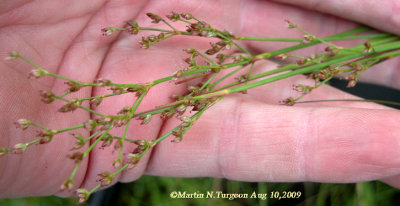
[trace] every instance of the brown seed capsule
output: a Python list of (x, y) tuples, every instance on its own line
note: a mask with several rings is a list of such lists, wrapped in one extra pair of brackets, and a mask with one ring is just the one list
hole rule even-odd
[(90, 131), (92, 131), (98, 126), (98, 122), (96, 121), (97, 120), (92, 119), (88, 120), (88, 121), (84, 123), (84, 128)]
[(101, 78), (97, 79), (95, 82), (99, 83), (99, 86), (104, 87), (105, 86), (109, 86), (111, 83), (111, 81), (107, 79)]
[(8, 153), (10, 150), (6, 148), (2, 147), (0, 147), (0, 156), (2, 156)]
[(150, 114), (146, 114), (144, 117), (142, 123), (141, 121), (141, 125), (147, 124), (151, 121), (152, 115)]
[(298, 27), (296, 23), (292, 21), (288, 20), (285, 20), (285, 21), (287, 24), (287, 26), (289, 29), (296, 28)]
[(78, 204), (82, 204), (89, 199), (90, 195), (90, 192), (87, 190), (83, 188), (80, 188), (76, 190), (76, 193), (79, 198)]
[(119, 158), (118, 158), (114, 160), (112, 165), (113, 165), (114, 168), (117, 168), (121, 166), (122, 162), (123, 161)]
[(83, 155), (85, 155), (81, 152), (75, 152), (70, 155), (68, 155), (66, 156), (75, 161), (75, 163), (78, 163), (83, 160)]
[(139, 26), (137, 22), (133, 20), (130, 20), (126, 22), (128, 26), (128, 32), (135, 35), (138, 34), (139, 30)]
[(27, 149), (28, 145), (24, 143), (17, 143), (19, 144), (15, 144), (13, 147), (13, 153), (16, 154), (22, 154)]
[(282, 103), (288, 106), (293, 106), (295, 103), (296, 102), (295, 99), (294, 99), (291, 97), (288, 98), (282, 101)]
[(184, 75), (184, 71), (182, 70), (177, 70), (179, 71), (175, 71), (173, 74), (173, 77), (178, 79), (179, 78), (183, 76)]
[(190, 20), (194, 17), (189, 13), (181, 13), (180, 16), (186, 20)]
[(106, 147), (111, 146), (112, 143), (114, 139), (113, 139), (112, 135), (108, 134), (104, 135), (106, 136), (103, 136), (101, 147), (103, 148)]
[(180, 15), (178, 13), (172, 12), (171, 13), (171, 14), (165, 16), (172, 21), (178, 21), (180, 19)]
[(48, 72), (42, 69), (38, 68), (39, 69), (33, 69), (29, 74), (28, 78), (31, 79), (35, 78), (36, 79), (44, 76), (48, 74)]
[(41, 101), (47, 104), (48, 104), (52, 103), (55, 99), (56, 101), (56, 97), (54, 93), (50, 91), (45, 91), (41, 90), (40, 92), (40, 96), (42, 97)]
[(133, 168), (140, 160), (140, 156), (137, 154), (130, 153), (127, 155), (128, 161), (128, 168)]
[(69, 86), (68, 91), (71, 92), (75, 92), (79, 91), (83, 86), (84, 88), (84, 85), (78, 82), (73, 81), (69, 81), (64, 83), (67, 84)]
[(24, 118), (18, 120), (13, 124), (15, 124), (17, 128), (21, 128), (23, 130), (27, 129), (32, 123), (32, 122)]
[(146, 14), (152, 21), (152, 23), (159, 23), (162, 19), (159, 15), (152, 13), (146, 13)]
[(41, 138), (39, 142), (39, 144), (44, 144), (49, 143), (52, 139), (55, 133), (55, 132), (51, 130), (46, 130), (48, 131), (40, 132), (38, 136), (39, 137)]
[(103, 99), (103, 97), (99, 96), (100, 97), (96, 97), (94, 98), (89, 100), (89, 104), (93, 106), (99, 106), (101, 103)]
[(110, 36), (111, 35), (116, 31), (115, 28), (111, 27), (109, 27), (101, 29), (103, 37), (104, 36)]
[(81, 103), (79, 99), (72, 99), (71, 101), (60, 108), (57, 110), (60, 112), (68, 112), (76, 110), (80, 105)]
[(97, 180), (97, 181), (101, 182), (101, 186), (107, 186), (111, 184), (114, 178), (114, 177), (110, 172), (104, 171), (101, 173), (97, 175), (101, 178)]
[(60, 190), (63, 191), (67, 190), (68, 188), (68, 190), (73, 188), (75, 184), (74, 184), (73, 180), (69, 179), (67, 179), (67, 181), (66, 179), (60, 187)]

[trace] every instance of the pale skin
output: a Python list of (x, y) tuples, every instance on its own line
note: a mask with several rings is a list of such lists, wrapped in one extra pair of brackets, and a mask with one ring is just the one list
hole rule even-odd
[[(137, 37), (124, 34), (107, 37), (101, 36), (100, 29), (107, 26), (122, 26), (124, 21), (135, 18), (144, 26), (151, 26), (143, 13), (152, 12), (164, 15), (171, 11), (189, 12), (217, 27), (245, 36), (298, 37), (300, 33), (286, 29), (284, 19), (293, 20), (317, 36), (324, 36), (357, 27), (357, 21), (388, 32), (400, 34), (400, 6), (398, 1), (382, 1), (378, 7), (370, 1), (354, 0), (342, 2), (333, 0), (325, 1), (258, 1), (254, 0), (242, 1), (155, 1), (83, 1), (73, 4), (68, 1), (18, 1), (10, 0), (1, 2), (0, 13), (0, 93), (0, 146), (11, 147), (16, 143), (30, 141), (36, 133), (34, 129), (22, 132), (14, 127), (13, 122), (24, 117), (38, 122), (51, 128), (60, 128), (80, 124), (89, 118), (89, 114), (83, 111), (61, 114), (54, 112), (63, 104), (59, 102), (49, 105), (42, 104), (37, 90), (51, 90), (57, 93), (65, 91), (64, 81), (46, 77), (38, 81), (27, 79), (27, 74), (33, 68), (20, 60), (10, 61), (3, 60), (11, 50), (16, 50), (50, 71), (82, 81), (90, 82), (101, 77), (122, 83), (146, 82), (172, 74), (183, 65), (183, 48), (192, 47), (203, 49), (208, 47), (207, 39), (194, 40), (174, 38), (148, 50), (139, 49)], [(252, 90), (246, 95), (235, 95), (225, 98), (206, 112), (179, 144), (171, 143), (168, 139), (155, 148), (135, 167), (118, 176), (116, 181), (131, 182), (145, 174), (164, 176), (191, 177), (203, 176), (222, 177), (241, 181), (290, 182), (308, 181), (348, 183), (375, 180), (380, 180), (395, 187), (400, 187), (400, 111), (371, 103), (349, 102), (319, 103), (290, 107), (277, 105), (279, 101), (297, 93), (291, 90), (291, 85), (301, 82), (311, 82), (300, 76)], [(32, 196), (56, 194), (66, 197), (70, 192), (59, 193), (59, 186), (71, 173), (74, 163), (66, 158), (75, 141), (69, 134), (57, 136), (50, 144), (30, 147), (24, 155), (8, 155), (0, 157), (0, 197)], [(75, 180), (76, 185), (91, 189), (96, 184), (97, 174), (103, 171), (116, 171), (111, 165), (118, 153), (111, 154), (111, 149), (100, 150), (96, 149), (87, 161), (83, 162)], [(364, 80), (400, 89), (400, 74), (399, 57), (377, 66), (365, 73)], [(139, 126), (137, 121), (129, 129), (127, 137), (153, 139), (167, 131), (179, 122), (176, 118), (166, 122), (155, 117), (148, 126)], [(169, 101), (168, 96), (184, 91), (184, 84), (176, 88), (172, 83), (165, 86), (153, 88), (141, 107), (143, 111)], [(354, 97), (325, 85), (310, 95), (307, 99), (333, 99)], [(133, 100), (129, 97), (106, 103), (95, 110), (108, 114), (119, 111), (121, 107), (131, 105)], [(258, 43), (245, 43), (246, 47), (254, 51), (269, 51), (275, 47)], [(77, 92), (78, 97), (97, 95), (105, 91), (88, 89)], [(268, 62), (257, 64), (257, 71), (269, 69), (277, 65)], [(125, 151), (129, 153), (133, 148), (129, 144)], [(119, 135), (123, 132), (119, 130), (112, 134)], [(288, 2), (295, 5), (288, 5), (280, 2)]]

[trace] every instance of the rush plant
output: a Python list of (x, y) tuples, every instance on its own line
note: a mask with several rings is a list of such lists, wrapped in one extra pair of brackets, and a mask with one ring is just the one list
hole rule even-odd
[[(305, 75), (316, 81), (314, 85), (293, 85), (294, 89), (299, 92), (299, 96), (286, 98), (280, 103), (291, 106), (295, 105), (306, 95), (335, 77), (348, 79), (348, 87), (353, 87), (362, 73), (372, 66), (386, 60), (400, 55), (400, 36), (384, 33), (367, 33), (373, 29), (366, 27), (361, 27), (326, 37), (317, 37), (302, 28), (294, 22), (286, 20), (288, 28), (301, 31), (305, 35), (300, 38), (267, 38), (239, 36), (217, 28), (187, 13), (177, 13), (173, 12), (165, 17), (152, 13), (145, 14), (153, 21), (155, 27), (141, 27), (139, 23), (130, 19), (123, 28), (109, 27), (102, 29), (103, 35), (108, 36), (122, 31), (135, 35), (142, 33), (152, 33), (141, 38), (140, 45), (150, 53), (153, 45), (171, 38), (186, 36), (211, 39), (209, 49), (204, 51), (189, 47), (183, 51), (187, 54), (187, 58), (183, 59), (186, 65), (168, 76), (148, 82), (117, 83), (112, 79), (98, 79), (93, 82), (83, 82), (48, 71), (15, 50), (6, 58), (10, 60), (17, 59), (22, 60), (32, 65), (33, 69), (29, 74), (29, 78), (58, 78), (64, 80), (66, 85), (66, 93), (57, 94), (52, 91), (39, 91), (45, 105), (60, 100), (65, 104), (57, 110), (61, 113), (73, 112), (78, 109), (91, 113), (91, 118), (80, 124), (62, 128), (49, 128), (45, 125), (23, 118), (16, 121), (16, 126), (24, 130), (33, 127), (39, 131), (37, 136), (30, 141), (19, 143), (10, 148), (0, 147), (0, 155), (22, 154), (33, 145), (40, 144), (51, 147), (51, 140), (61, 133), (70, 133), (75, 142), (75, 146), (67, 157), (76, 165), (64, 182), (60, 184), (60, 190), (70, 190), (75, 187), (74, 178), (83, 159), (87, 158), (95, 147), (114, 147), (114, 151), (118, 152), (118, 156), (113, 162), (116, 172), (104, 171), (98, 175), (98, 185), (92, 188), (80, 188), (76, 190), (80, 203), (86, 201), (92, 193), (112, 183), (115, 177), (123, 171), (134, 167), (149, 150), (170, 137), (174, 143), (181, 142), (185, 134), (196, 122), (206, 110), (228, 95), (235, 93), (245, 93), (250, 89), (261, 86), (297, 75)], [(150, 141), (143, 139), (132, 139), (126, 135), (133, 121), (140, 121), (143, 126), (155, 118), (178, 118), (181, 122), (169, 131)], [(177, 85), (185, 83), (189, 85), (185, 93), (176, 93), (171, 98), (171, 102), (146, 111), (140, 108), (141, 104), (150, 90), (160, 84), (172, 82)], [(99, 113), (95, 108), (110, 98), (134, 93), (135, 99), (130, 106), (121, 108), (118, 113)], [(295, 45), (269, 52), (254, 54), (241, 45), (242, 41), (293, 42)], [(287, 59), (291, 62), (271, 70), (259, 73), (254, 72), (255, 65), (266, 59), (282, 60)], [(70, 99), (69, 95), (86, 87), (99, 87), (107, 91), (104, 95)], [(313, 46), (321, 43), (325, 48), (324, 52), (301, 56), (293, 55), (294, 51)], [(358, 41), (363, 43), (347, 48), (338, 46), (333, 42), (338, 41)], [(133, 144), (137, 146), (131, 153), (123, 154), (123, 148), (128, 144)], [(113, 129), (123, 127), (123, 133), (120, 137), (113, 134)], [(83, 129), (89, 130), (90, 136), (85, 136), (78, 132)], [(186, 30), (177, 29), (176, 25), (186, 24)]]

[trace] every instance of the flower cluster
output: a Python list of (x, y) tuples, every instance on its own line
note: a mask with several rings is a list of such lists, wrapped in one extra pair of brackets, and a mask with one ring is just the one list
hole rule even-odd
[[(99, 174), (98, 184), (89, 190), (82, 188), (76, 189), (76, 193), (79, 198), (79, 203), (85, 202), (93, 192), (111, 184), (115, 181), (115, 177), (123, 171), (136, 166), (144, 155), (155, 146), (169, 137), (173, 137), (172, 142), (181, 142), (184, 136), (206, 110), (226, 96), (233, 93), (246, 93), (250, 89), (297, 75), (304, 75), (315, 80), (315, 85), (311, 86), (299, 84), (292, 87), (301, 94), (298, 98), (288, 97), (280, 103), (293, 106), (303, 97), (340, 74), (347, 74), (348, 87), (355, 86), (360, 75), (368, 68), (384, 60), (400, 55), (400, 42), (382, 38), (382, 35), (360, 35), (364, 30), (358, 28), (339, 35), (321, 38), (315, 36), (301, 28), (295, 22), (286, 20), (288, 28), (297, 29), (303, 32), (304, 36), (299, 39), (289, 39), (249, 37), (234, 35), (227, 31), (218, 29), (188, 13), (180, 13), (172, 12), (164, 17), (151, 12), (146, 14), (153, 24), (162, 25), (163, 29), (155, 27), (141, 27), (135, 20), (129, 20), (123, 28), (110, 27), (102, 28), (103, 36), (109, 36), (121, 31), (136, 35), (141, 31), (154, 32), (147, 36), (143, 36), (140, 42), (141, 47), (147, 49), (152, 45), (172, 37), (184, 35), (188, 36), (212, 38), (209, 48), (204, 51), (190, 48), (184, 50), (187, 56), (182, 61), (186, 63), (183, 68), (179, 67), (169, 76), (143, 83), (121, 84), (108, 79), (100, 78), (93, 82), (83, 82), (59, 75), (42, 68), (15, 51), (11, 52), (6, 59), (21, 59), (32, 65), (34, 69), (29, 73), (29, 78), (35, 79), (47, 76), (63, 79), (67, 87), (65, 93), (59, 94), (45, 90), (40, 91), (41, 102), (49, 104), (59, 100), (65, 104), (57, 110), (61, 113), (72, 112), (80, 109), (90, 113), (91, 118), (86, 120), (80, 124), (58, 129), (49, 128), (34, 121), (23, 118), (19, 119), (14, 125), (23, 130), (39, 129), (36, 139), (29, 142), (15, 144), (10, 148), (0, 147), (0, 157), (9, 153), (22, 154), (33, 144), (46, 144), (51, 145), (51, 140), (61, 133), (70, 132), (72, 140), (75, 144), (73, 150), (66, 156), (75, 163), (75, 167), (70, 176), (60, 186), (60, 190), (72, 190), (75, 186), (74, 179), (81, 162), (96, 148), (113, 147), (113, 152), (118, 152), (118, 157), (113, 161), (114, 171), (104, 171)], [(152, 140), (136, 139), (129, 137), (128, 130), (132, 126), (132, 121), (139, 120), (141, 125), (147, 124), (158, 115), (163, 120), (176, 117), (180, 122), (176, 127)], [(171, 82), (175, 84), (187, 84), (187, 89), (184, 93), (180, 90), (171, 96), (171, 102), (145, 111), (140, 107), (147, 94), (155, 85)], [(248, 40), (294, 42), (299, 42), (294, 45), (273, 51), (256, 54), (242, 46), (238, 40)], [(116, 113), (100, 113), (95, 109), (109, 98), (132, 93), (134, 100), (132, 104), (122, 108)], [(254, 73), (253, 69), (258, 62), (269, 57), (282, 61), (296, 59), (275, 69), (259, 73)], [(323, 52), (303, 57), (294, 55), (291, 52), (318, 44), (323, 44), (328, 47)], [(351, 39), (369, 39), (364, 44), (349, 48), (343, 48), (335, 45), (330, 41), (347, 37)], [(97, 87), (105, 91), (103, 95), (80, 98), (68, 96), (72, 93), (78, 93), (85, 87)], [(136, 149), (126, 154), (122, 151), (126, 144), (134, 144)], [(186, 23), (186, 29), (182, 30), (174, 28), (174, 22)], [(119, 136), (114, 135), (113, 129), (123, 127), (125, 132)], [(86, 129), (90, 135), (85, 135), (78, 129)], [(377, 44), (373, 39), (380, 39)]]

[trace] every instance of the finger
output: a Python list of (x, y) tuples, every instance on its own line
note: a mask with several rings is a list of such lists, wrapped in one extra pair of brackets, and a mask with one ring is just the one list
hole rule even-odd
[(400, 22), (400, 1), (378, 1), (350, 0), (346, 1), (324, 0), (311, 0), (301, 1), (279, 0), (273, 0), (275, 1), (289, 4), (305, 8), (322, 12), (336, 16), (345, 18), (354, 21), (362, 23), (377, 28), (391, 32), (399, 34)]
[[(204, 115), (186, 135), (181, 143), (177, 144), (166, 142), (162, 143), (154, 150), (146, 172), (152, 175), (187, 177), (204, 176), (226, 177), (226, 178), (244, 181), (307, 181), (330, 182), (352, 182), (372, 180), (392, 176), (400, 173), (400, 161), (396, 158), (399, 154), (399, 140), (400, 129), (397, 125), (400, 118), (399, 111), (346, 108), (323, 107), (317, 108), (306, 108), (275, 106), (253, 101), (248, 101), (238, 98), (227, 98), (208, 111)], [(168, 123), (163, 132), (170, 129), (172, 125)]]
[[(284, 18), (295, 22), (304, 29), (319, 37), (323, 37), (354, 28), (359, 25), (332, 15), (324, 14), (313, 11), (269, 1), (247, 1), (242, 5), (241, 20), (241, 28), (237, 31), (240, 35), (249, 36), (266, 37), (301, 38), (304, 34), (299, 31), (287, 28), (284, 22)], [(370, 82), (396, 88), (400, 88), (400, 70), (398, 69), (400, 64), (400, 58), (394, 58), (382, 64), (379, 64), (369, 69), (361, 76), (360, 80), (364, 80)], [(247, 41), (243, 42), (252, 49), (258, 52), (268, 52), (297, 44), (299, 43), (259, 42), (255, 42)], [(322, 52), (326, 45), (320, 43), (319, 45), (290, 53), (307, 57)], [(357, 41), (339, 41), (332, 42), (340, 46), (351, 47), (362, 42), (365, 40)], [(289, 1), (294, 4), (302, 4), (304, 1)], [(328, 1), (333, 4), (340, 1)], [(281, 13), (286, 13), (283, 18)], [(348, 2), (355, 2), (353, 1), (345, 1)]]
[(400, 188), (400, 175), (396, 175), (394, 176), (382, 179), (381, 180), (382, 182), (386, 182), (385, 183), (397, 188)]

